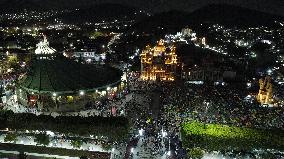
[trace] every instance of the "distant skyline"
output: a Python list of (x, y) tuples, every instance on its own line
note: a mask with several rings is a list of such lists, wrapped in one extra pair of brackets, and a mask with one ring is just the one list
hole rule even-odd
[(171, 10), (179, 10), (184, 11), (191, 12), (204, 6), (211, 4), (218, 4), (223, 3), (243, 7), (260, 11), (284, 16), (284, 0), (0, 0), (0, 4), (2, 7), (7, 5), (12, 6), (17, 3), (19, 4), (28, 3), (36, 4), (36, 5), (44, 7), (57, 7), (61, 8), (70, 7), (74, 8), (75, 7), (84, 7), (100, 3), (113, 3), (126, 5), (135, 7), (143, 9), (154, 12), (161, 12)]

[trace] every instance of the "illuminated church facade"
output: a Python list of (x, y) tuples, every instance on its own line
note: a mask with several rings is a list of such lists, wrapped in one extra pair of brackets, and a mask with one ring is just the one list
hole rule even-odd
[(163, 81), (174, 81), (176, 77), (174, 77), (176, 69), (178, 62), (176, 53), (176, 49), (174, 45), (167, 47), (165, 45), (164, 40), (159, 40), (161, 41), (158, 41), (156, 46), (152, 47), (148, 45), (146, 47), (142, 52), (140, 55), (141, 61), (141, 76), (140, 76), (142, 80), (150, 80), (154, 81), (158, 80)]
[(273, 99), (272, 94), (273, 96), (272, 87), (273, 89), (272, 85), (273, 86), (271, 82), (271, 77), (269, 76), (267, 76), (263, 79), (259, 79), (259, 92), (257, 96), (257, 99), (259, 103), (264, 104), (271, 104), (273, 103)]

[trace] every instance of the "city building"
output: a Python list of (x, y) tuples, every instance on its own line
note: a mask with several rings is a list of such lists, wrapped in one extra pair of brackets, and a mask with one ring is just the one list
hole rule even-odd
[(49, 46), (49, 41), (48, 43), (47, 39), (45, 35), (43, 41), (39, 42), (36, 46), (35, 54), (53, 54), (57, 51)]
[(105, 58), (106, 60), (106, 55), (105, 53), (99, 54), (95, 51), (97, 50), (81, 50), (79, 51), (68, 51), (64, 52), (64, 54), (63, 55), (67, 57), (76, 59), (80, 59), (87, 63), (93, 63), (100, 62), (104, 62)]
[(267, 76), (263, 79), (259, 79), (259, 92), (257, 96), (257, 98), (258, 102), (262, 104), (262, 105), (264, 104), (268, 104), (268, 105), (273, 103), (274, 101), (272, 96), (273, 94), (273, 86), (271, 82), (271, 77), (269, 76)]
[(196, 65), (190, 66), (193, 65), (189, 63), (193, 62), (195, 61), (187, 61), (188, 59), (193, 60), (186, 56), (182, 56), (183, 67), (182, 74), (182, 79), (189, 81), (193, 81), (212, 82), (219, 82), (223, 81), (224, 78), (228, 71), (224, 71), (224, 70), (220, 68), (215, 66), (214, 63), (216, 63), (219, 61), (213, 56), (209, 56), (208, 54), (208, 56), (202, 59), (200, 65), (194, 64)]
[(183, 72), (183, 78), (187, 80), (188, 81), (210, 81), (212, 82), (223, 81), (223, 75), (219, 69), (213, 69), (215, 68), (209, 69), (197, 68), (199, 69), (192, 69)]
[(103, 98), (109, 98), (117, 96), (123, 91), (125, 84), (121, 81), (122, 73), (120, 70), (108, 66), (100, 65), (92, 65), (82, 64), (59, 55), (60, 54), (51, 53), (51, 50), (41, 45), (49, 43), (45, 40), (43, 44), (42, 42), (38, 45), (37, 52), (42, 54), (34, 54), (29, 71), (22, 77), (19, 80), (16, 91), (17, 99), (20, 104), (27, 107), (35, 107), (42, 110), (57, 111), (74, 111), (82, 109), (94, 101)]
[(177, 65), (177, 56), (175, 52), (176, 50), (175, 46), (171, 46), (167, 47), (165, 45), (164, 40), (159, 40), (161, 41), (158, 41), (157, 45), (153, 47), (147, 46), (146, 47), (142, 52), (140, 56), (141, 60), (141, 76), (140, 76), (142, 80), (152, 80), (173, 81), (175, 78), (175, 73)]

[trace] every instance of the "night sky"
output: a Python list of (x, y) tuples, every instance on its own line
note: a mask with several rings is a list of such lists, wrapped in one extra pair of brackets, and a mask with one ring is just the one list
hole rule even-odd
[(189, 12), (193, 11), (209, 4), (213, 4), (224, 3), (244, 7), (261, 11), (280, 15), (284, 16), (284, 0), (0, 0), (0, 5), (4, 5), (8, 3), (27, 3), (25, 2), (34, 3), (39, 5), (43, 5), (49, 7), (58, 7), (62, 8), (67, 7), (79, 7), (90, 6), (91, 4), (102, 3), (117, 3), (132, 6), (154, 12), (161, 12), (169, 10), (181, 10)]

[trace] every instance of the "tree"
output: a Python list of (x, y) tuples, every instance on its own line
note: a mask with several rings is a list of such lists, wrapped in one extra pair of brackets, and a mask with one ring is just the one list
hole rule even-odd
[(190, 157), (192, 159), (201, 159), (203, 157), (204, 153), (202, 149), (200, 148), (192, 148), (194, 149), (189, 149), (188, 152), (188, 157)]
[(0, 75), (5, 74), (9, 68), (9, 65), (8, 60), (1, 60), (0, 63)]
[(106, 151), (107, 151), (111, 150), (112, 146), (110, 143), (104, 143), (103, 145), (102, 143), (102, 148)]
[(26, 153), (22, 152), (20, 152), (18, 156), (19, 159), (27, 159), (28, 155), (27, 157)]
[(84, 142), (79, 139), (76, 139), (71, 141), (71, 145), (75, 148), (80, 148), (82, 145), (83, 143)]
[[(71, 133), (75, 135), (88, 135), (103, 136), (107, 137), (111, 141), (121, 141), (127, 137), (128, 130), (130, 125), (128, 119), (124, 117), (107, 117), (93, 116), (88, 117), (68, 116), (60, 116), (54, 117), (47, 115), (40, 115), (38, 116), (34, 114), (30, 113), (14, 113), (11, 111), (2, 110), (0, 113), (0, 123), (2, 123), (0, 126), (1, 129), (7, 129), (5, 128), (20, 130), (37, 130), (41, 131), (46, 129), (54, 132), (67, 133)], [(43, 122), (45, 124), (45, 128), (41, 127)]]
[(261, 154), (261, 158), (269, 159), (273, 159), (278, 157), (272, 153), (268, 152), (263, 152), (265, 153)]
[(25, 55), (24, 61), (28, 66), (31, 62), (31, 55), (30, 54), (26, 56)]
[(8, 64), (10, 68), (14, 68), (15, 69), (19, 67), (18, 60), (17, 56), (13, 55), (11, 56), (9, 56), (8, 60)]
[(34, 141), (39, 145), (44, 145), (45, 146), (49, 145), (50, 141), (49, 140), (49, 136), (45, 134), (36, 134), (35, 137)]
[(101, 32), (97, 31), (90, 34), (90, 36), (91, 39), (98, 39), (96, 38), (100, 37), (105, 35)]
[(13, 133), (10, 133), (6, 135), (4, 139), (4, 142), (16, 142), (17, 140), (17, 134)]

